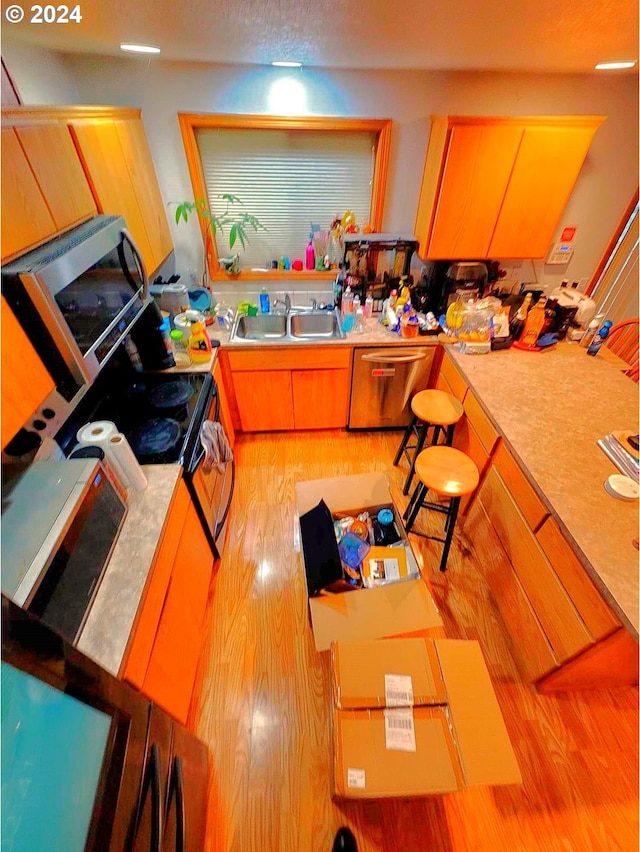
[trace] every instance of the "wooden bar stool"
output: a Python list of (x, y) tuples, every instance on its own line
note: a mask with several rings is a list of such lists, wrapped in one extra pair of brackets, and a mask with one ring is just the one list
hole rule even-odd
[[(430, 445), (437, 445), (441, 432), (444, 432), (445, 444), (450, 447), (453, 439), (455, 424), (460, 420), (464, 412), (462, 404), (453, 396), (445, 391), (434, 389), (419, 391), (411, 400), (412, 418), (406, 429), (394, 460), (394, 466), (398, 465), (403, 455), (407, 458), (410, 468), (403, 489), (403, 494), (408, 494), (414, 476), (416, 459), (425, 446), (428, 430), (433, 427), (433, 432)], [(412, 435), (417, 439), (415, 444), (408, 443)], [(416, 451), (411, 455), (412, 450)]]
[[(477, 487), (479, 480), (479, 473), (476, 465), (466, 454), (454, 448), (440, 445), (427, 447), (418, 455), (415, 465), (415, 471), (419, 480), (403, 516), (406, 521), (406, 531), (410, 531), (421, 508), (427, 508), (445, 514), (445, 538), (417, 533), (431, 539), (443, 542), (444, 547), (439, 570), (445, 571), (461, 498), (470, 493)], [(426, 498), (429, 490), (433, 491), (440, 496), (449, 498), (449, 503), (445, 506), (438, 503), (427, 502)]]

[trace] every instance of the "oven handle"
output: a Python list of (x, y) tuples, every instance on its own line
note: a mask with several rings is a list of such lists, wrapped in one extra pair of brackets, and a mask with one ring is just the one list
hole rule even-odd
[(215, 535), (216, 541), (225, 524), (231, 505), (235, 488), (235, 474), (236, 470), (235, 465), (235, 457), (230, 463), (232, 467), (231, 472), (232, 479), (230, 492), (228, 502), (222, 517), (216, 526)]

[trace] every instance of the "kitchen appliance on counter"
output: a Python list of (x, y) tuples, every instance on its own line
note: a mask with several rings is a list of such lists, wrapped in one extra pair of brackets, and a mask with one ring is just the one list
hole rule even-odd
[(116, 678), (3, 596), (2, 601), (2, 781), (3, 803), (1, 819), (3, 846), (16, 850), (64, 850), (68, 852), (97, 852), (101, 850), (151, 850), (170, 849), (194, 852), (205, 848), (209, 770), (207, 746), (127, 683)]
[(14, 475), (3, 465), (2, 498), (1, 575), (2, 592), (71, 641), (75, 641), (83, 627), (127, 512), (126, 495), (99, 460), (88, 460), (38, 461)]
[(411, 290), (412, 305), (419, 312), (424, 313), (431, 312), (437, 317), (446, 312), (448, 305), (460, 298), (465, 300), (482, 298), (486, 294), (488, 279), (488, 268), (486, 263), (471, 261), (426, 261), (423, 265), (420, 279)]
[[(363, 306), (367, 295), (371, 295), (374, 301), (374, 311), (381, 311), (382, 301), (389, 296), (391, 289), (399, 286), (401, 276), (409, 276), (412, 257), (418, 246), (417, 238), (412, 235), (399, 235), (387, 233), (371, 233), (369, 234), (347, 234), (343, 236), (344, 253), (342, 267), (343, 280), (340, 287), (349, 286), (354, 296), (358, 295)], [(341, 292), (337, 294), (338, 305), (341, 298)]]
[(150, 300), (147, 277), (142, 258), (121, 216), (100, 215), (2, 267), (2, 290), (6, 299), (54, 381), (56, 388), (25, 428), (52, 436), (66, 419), (121, 343), (128, 337)]
[(555, 289), (549, 294), (549, 298), (557, 302), (558, 306), (562, 308), (576, 308), (573, 318), (574, 322), (585, 328), (596, 315), (597, 307), (595, 301), (585, 294), (573, 287), (571, 288), (561, 286)]
[(354, 349), (348, 425), (349, 429), (403, 428), (409, 423), (412, 415), (410, 405), (411, 398), (418, 391), (427, 388), (435, 351), (434, 347), (409, 348), (405, 346), (391, 346), (383, 348), (365, 347)]
[(119, 352), (103, 372), (56, 436), (56, 440), (66, 455), (76, 447), (78, 430), (88, 422), (110, 420), (126, 438), (140, 464), (182, 464), (185, 481), (209, 541), (216, 554), (216, 541), (223, 537), (232, 499), (235, 480), (235, 461), (227, 462), (220, 471), (215, 467), (206, 473), (204, 469), (204, 450), (199, 439), (200, 427), (205, 420), (219, 422), (219, 398), (216, 384), (211, 373), (199, 372), (168, 373), (147, 371), (139, 372), (133, 369), (126, 356)]

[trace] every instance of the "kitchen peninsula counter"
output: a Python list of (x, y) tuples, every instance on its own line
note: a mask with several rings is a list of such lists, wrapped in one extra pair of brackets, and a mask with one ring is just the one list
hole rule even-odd
[(597, 587), (628, 630), (638, 638), (638, 551), (633, 543), (638, 537), (638, 502), (625, 502), (610, 496), (602, 486), (608, 476), (618, 471), (595, 442), (615, 430), (638, 430), (638, 386), (618, 369), (598, 357), (588, 357), (584, 349), (574, 344), (564, 343), (548, 353), (531, 353), (510, 349), (478, 357), (468, 356), (449, 346), (447, 351), (520, 465), (534, 489), (549, 511)]

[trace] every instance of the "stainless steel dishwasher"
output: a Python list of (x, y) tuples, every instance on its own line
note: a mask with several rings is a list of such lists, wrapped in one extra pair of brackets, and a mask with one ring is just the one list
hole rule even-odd
[(371, 429), (401, 427), (406, 426), (411, 418), (410, 399), (416, 392), (427, 387), (436, 347), (422, 347), (391, 346), (354, 348), (348, 429)]

